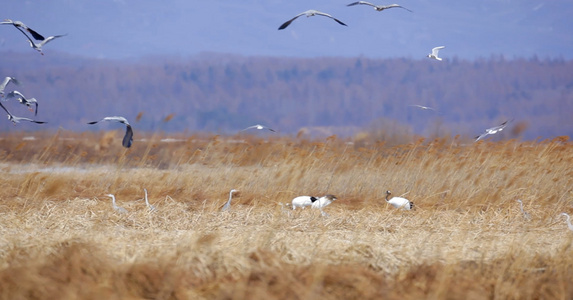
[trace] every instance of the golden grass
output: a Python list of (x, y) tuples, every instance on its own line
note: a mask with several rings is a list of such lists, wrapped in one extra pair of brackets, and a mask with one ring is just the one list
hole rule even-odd
[[(36, 140), (23, 140), (24, 134), (0, 135), (0, 293), (2, 299), (405, 299), (436, 298), (468, 299), (573, 298), (573, 237), (559, 213), (573, 211), (573, 146), (564, 138), (539, 142), (483, 142), (461, 146), (457, 140), (416, 141), (392, 147), (379, 143), (352, 144), (334, 137), (319, 141), (285, 138), (260, 139), (249, 136), (170, 136), (177, 141), (164, 142), (165, 136), (140, 134), (144, 140), (136, 140), (132, 149), (124, 150), (119, 141), (122, 133), (55, 133), (35, 134)], [(279, 206), (299, 195), (320, 195), (334, 193), (339, 199), (325, 209), (331, 216), (323, 217), (316, 210), (290, 211)], [(397, 211), (383, 201), (386, 189), (415, 201), (415, 211)], [(229, 212), (219, 212), (232, 187), (240, 191)], [(130, 212), (122, 216), (112, 209), (108, 193), (116, 194), (118, 204)], [(158, 210), (149, 213), (143, 200), (143, 187), (149, 191), (149, 200)], [(525, 221), (516, 200), (521, 198), (532, 219)]]

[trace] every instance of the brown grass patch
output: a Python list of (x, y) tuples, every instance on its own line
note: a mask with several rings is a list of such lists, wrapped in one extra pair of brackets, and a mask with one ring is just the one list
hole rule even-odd
[[(142, 134), (130, 150), (120, 146), (121, 134), (60, 132), (55, 135), (37, 136), (35, 141), (23, 141), (19, 134), (1, 136), (0, 155), (0, 292), (3, 299), (319, 299), (400, 299), (445, 298), (463, 299), (573, 298), (572, 236), (559, 212), (572, 212), (573, 151), (566, 138), (532, 143), (513, 141), (464, 145), (443, 139), (392, 146), (360, 140), (360, 145), (333, 137), (318, 141), (282, 138), (259, 139), (251, 137), (185, 136), (168, 137)], [(279, 205), (299, 195), (320, 195), (334, 193), (339, 199), (325, 209), (329, 218), (312, 209), (289, 211)], [(386, 189), (415, 201), (415, 211), (397, 211), (384, 202)], [(229, 212), (219, 212), (232, 188), (240, 190)], [(112, 209), (108, 193), (116, 194), (118, 204), (129, 211), (123, 216)], [(143, 199), (143, 187), (149, 191), (149, 200), (158, 210), (149, 212)], [(525, 221), (515, 200), (520, 199), (533, 219)]]

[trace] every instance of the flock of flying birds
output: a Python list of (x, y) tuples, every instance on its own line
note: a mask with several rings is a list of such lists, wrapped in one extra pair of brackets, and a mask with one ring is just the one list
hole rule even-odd
[[(11, 25), (23, 34), (27, 39), (31, 47), (43, 55), (42, 47), (53, 40), (67, 35), (65, 34), (45, 37), (22, 22), (9, 19), (5, 19), (0, 25)], [(101, 121), (109, 121), (118, 122), (126, 125), (126, 132), (122, 141), (122, 145), (128, 149), (133, 143), (133, 129), (125, 117), (119, 116), (106, 117), (99, 121), (90, 122), (87, 124), (95, 124)], [(6, 101), (10, 99), (14, 98), (23, 105), (26, 105), (37, 117), (38, 109), (38, 101), (34, 98), (27, 98), (20, 92), (15, 90), (10, 92), (6, 96)], [(300, 17), (323, 16), (332, 19), (341, 25), (347, 26), (345, 23), (329, 14), (315, 10), (307, 10), (295, 16), (281, 25), (278, 29), (282, 30), (288, 27), (294, 21)], [(365, 5), (370, 6), (377, 11), (382, 11), (393, 8), (401, 8), (407, 11), (412, 12), (412, 11), (398, 4), (382, 5), (377, 5), (364, 1), (358, 1), (348, 4), (347, 6)], [(44, 124), (45, 122), (23, 117), (14, 116), (0, 101), (0, 105), (7, 114), (9, 120), (15, 124), (21, 121), (27, 121), (39, 124)], [(485, 132), (475, 137), (476, 142), (488, 135), (494, 134), (503, 130), (507, 126), (508, 120), (499, 125), (485, 130)], [(12, 77), (6, 77), (0, 86), (0, 96), (4, 99), (4, 90), (9, 83), (20, 84), (16, 78)], [(443, 60), (438, 55), (440, 49), (445, 49), (445, 46), (433, 47), (431, 53), (426, 56), (430, 58), (441, 61)], [(276, 132), (275, 130), (263, 125), (258, 124), (246, 128), (240, 131), (252, 129), (265, 130)], [(420, 105), (409, 105), (426, 110), (434, 110), (433, 108)]]
[[(6, 18), (0, 25), (11, 25), (21, 32), (25, 36), (29, 42), (31, 47), (43, 55), (42, 47), (52, 40), (66, 35), (60, 35), (50, 36), (46, 38), (20, 21), (14, 21)], [(322, 209), (338, 199), (335, 195), (328, 194), (322, 197), (308, 196), (300, 196), (296, 197), (289, 203), (285, 206), (291, 206), (293, 210), (309, 206), (320, 210), (323, 216), (329, 216)], [(126, 131), (122, 141), (122, 145), (127, 148), (131, 147), (133, 140), (133, 130), (126, 117), (116, 116), (109, 116), (97, 121), (89, 122), (92, 125), (104, 121), (118, 122), (126, 126)], [(38, 101), (34, 98), (27, 98), (20, 91), (14, 90), (6, 94), (6, 101), (15, 97), (19, 103), (28, 107), (37, 117), (38, 109)], [(345, 23), (330, 15), (316, 10), (308, 10), (295, 16), (291, 19), (283, 23), (278, 29), (282, 30), (286, 28), (294, 21), (300, 17), (323, 16), (332, 19), (340, 25), (347, 26)], [(385, 199), (389, 204), (396, 208), (410, 210), (414, 208), (414, 203), (403, 197), (393, 197), (389, 199), (391, 192), (387, 190)], [(364, 5), (371, 6), (377, 11), (381, 11), (392, 8), (401, 8), (410, 12), (412, 11), (397, 4), (383, 5), (377, 5), (364, 1), (359, 1), (348, 4), (347, 6)], [(0, 105), (7, 114), (9, 120), (15, 124), (21, 121), (27, 121), (39, 124), (47, 123), (28, 118), (15, 116), (0, 101)], [(488, 135), (492, 135), (503, 130), (511, 120), (508, 120), (497, 126), (485, 130), (485, 132), (475, 137), (476, 142), (482, 139)], [(4, 98), (5, 94), (4, 91), (7, 85), (11, 83), (18, 86), (20, 83), (15, 77), (6, 77), (0, 85), (0, 97)], [(432, 49), (432, 52), (426, 56), (439, 61), (443, 61), (438, 55), (439, 51), (446, 46), (440, 46)], [(125, 208), (117, 206), (115, 197), (112, 193), (105, 196), (111, 197), (114, 210), (120, 213), (128, 213)], [(221, 211), (230, 211), (232, 196), (238, 190), (232, 189), (229, 194), (229, 199), (221, 209)], [(264, 125), (257, 124), (241, 130), (242, 131), (251, 129), (277, 131)], [(155, 211), (156, 207), (150, 204), (147, 197), (147, 190), (144, 188), (146, 205), (150, 211)], [(523, 204), (521, 200), (517, 200), (520, 204), (520, 209), (523, 214), (525, 219), (529, 220), (531, 215), (523, 210)], [(566, 218), (568, 228), (573, 231), (573, 226), (570, 221), (570, 217), (566, 213), (562, 213)], [(419, 105), (409, 105), (426, 110), (436, 110), (430, 107)]]

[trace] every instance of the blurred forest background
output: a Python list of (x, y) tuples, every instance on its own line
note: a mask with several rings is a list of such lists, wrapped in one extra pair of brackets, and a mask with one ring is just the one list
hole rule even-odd
[[(573, 134), (573, 61), (533, 57), (526, 59), (505, 59), (502, 55), (468, 61), (454, 57), (442, 61), (399, 58), (379, 59), (361, 57), (299, 58), (231, 55), (215, 53), (204, 53), (186, 58), (175, 56), (157, 56), (123, 61), (119, 60), (88, 58), (50, 51), (45, 57), (32, 53), (0, 52), (0, 76), (15, 76), (22, 82), (21, 86), (8, 85), (7, 90), (17, 89), (28, 97), (36, 97), (40, 103), (37, 120), (50, 122), (40, 128), (81, 131), (103, 129), (84, 124), (110, 115), (121, 115), (128, 118), (136, 130), (175, 132), (205, 131), (228, 134), (257, 123), (264, 124), (284, 134), (294, 134), (304, 129), (316, 134), (348, 136), (367, 131), (386, 130), (432, 137), (461, 135), (470, 138), (508, 119), (513, 119), (510, 129), (492, 139), (512, 138), (533, 139)], [(7, 120), (0, 123), (0, 131), (38, 130), (38, 125), (21, 123), (13, 127)], [(32, 117), (25, 107), (16, 103), (4, 102), (15, 115)], [(432, 107), (435, 111), (416, 108), (414, 104)]]

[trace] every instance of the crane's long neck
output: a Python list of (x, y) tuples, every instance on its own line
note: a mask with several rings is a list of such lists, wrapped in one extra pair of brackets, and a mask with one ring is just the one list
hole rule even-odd
[(114, 207), (118, 206), (116, 205), (116, 201), (115, 196), (112, 195), (111, 197), (112, 199), (112, 203)]
[(231, 191), (229, 195), (228, 203), (232, 202), (231, 201), (233, 192)]
[(144, 189), (145, 197), (145, 201), (147, 206), (149, 206), (150, 205), (148, 201), (147, 191), (148, 190)]
[(389, 201), (388, 197), (391, 195), (388, 193), (387, 193), (385, 198), (387, 202), (388, 201)]

